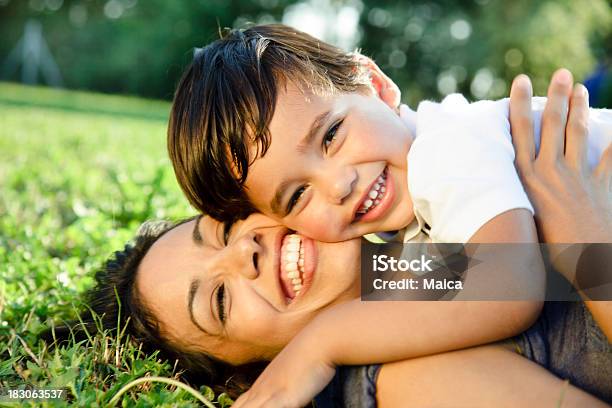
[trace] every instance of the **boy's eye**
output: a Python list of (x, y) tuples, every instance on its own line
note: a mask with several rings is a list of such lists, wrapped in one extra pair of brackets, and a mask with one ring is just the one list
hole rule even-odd
[(294, 192), (289, 201), (287, 205), (287, 208), (286, 213), (289, 214), (293, 209), (300, 199), (305, 191), (307, 186), (306, 185), (302, 185)]
[(340, 127), (342, 123), (342, 121), (340, 121), (330, 127), (326, 134), (324, 135), (323, 140), (323, 146), (326, 153), (328, 149), (332, 142), (335, 140), (337, 132)]

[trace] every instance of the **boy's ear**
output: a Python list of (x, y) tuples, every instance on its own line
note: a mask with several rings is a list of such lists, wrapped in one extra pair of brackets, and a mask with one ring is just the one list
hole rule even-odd
[(371, 80), (371, 84), (378, 97), (385, 103), (394, 110), (398, 111), (401, 100), (401, 92), (398, 86), (385, 74), (382, 71), (373, 60), (358, 53), (357, 58), (360, 63), (367, 71)]

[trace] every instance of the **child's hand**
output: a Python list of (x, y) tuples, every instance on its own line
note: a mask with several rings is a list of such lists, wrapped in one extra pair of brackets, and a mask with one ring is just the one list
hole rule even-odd
[(281, 351), (267, 367), (248, 391), (240, 396), (232, 407), (236, 408), (251, 407), (271, 407), (298, 408), (306, 406), (331, 380), (335, 373), (335, 367), (325, 356), (322, 348), (316, 343), (306, 342), (296, 338)]

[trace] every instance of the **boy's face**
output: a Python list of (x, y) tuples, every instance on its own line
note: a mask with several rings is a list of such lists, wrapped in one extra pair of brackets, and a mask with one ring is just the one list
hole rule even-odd
[(280, 87), (275, 112), (270, 124), (271, 143), (268, 151), (251, 165), (245, 185), (248, 197), (257, 209), (291, 228), (315, 239), (331, 242), (346, 240), (374, 232), (395, 230), (405, 227), (414, 217), (407, 186), (407, 166), (406, 157), (414, 137), (392, 108), (373, 93), (343, 93), (330, 96), (320, 96), (301, 90), (289, 81), (286, 87)]

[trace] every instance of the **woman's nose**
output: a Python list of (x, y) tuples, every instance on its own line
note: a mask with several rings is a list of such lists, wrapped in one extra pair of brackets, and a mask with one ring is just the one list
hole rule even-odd
[(337, 166), (329, 169), (321, 174), (321, 182), (330, 202), (334, 204), (342, 204), (347, 197), (352, 193), (357, 177), (356, 171), (350, 166)]
[(249, 279), (254, 279), (258, 277), (259, 273), (259, 258), (262, 250), (261, 246), (258, 242), (259, 237), (256, 232), (250, 231), (234, 241), (229, 243), (224, 250), (224, 261), (226, 265), (224, 269), (230, 273), (241, 275)]

